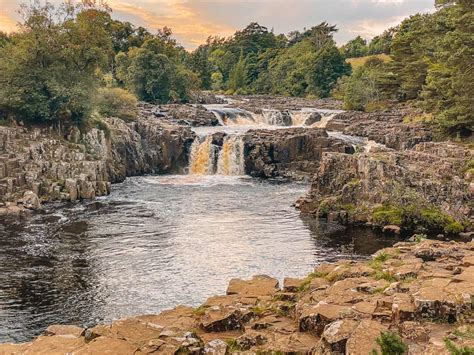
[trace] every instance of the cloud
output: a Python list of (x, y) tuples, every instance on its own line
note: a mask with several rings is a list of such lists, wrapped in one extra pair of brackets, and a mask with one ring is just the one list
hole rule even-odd
[[(109, 0), (115, 18), (128, 21), (147, 28), (153, 32), (164, 26), (171, 27), (177, 40), (187, 48), (192, 49), (204, 42), (209, 35), (229, 36), (239, 29), (254, 21), (273, 29), (277, 33), (286, 33), (296, 29), (308, 28), (324, 21), (337, 25), (340, 31), (336, 34), (336, 40), (341, 44), (358, 35), (369, 38), (398, 23), (404, 18), (414, 13), (432, 11), (434, 0), (266, 0)], [(15, 10), (23, 0), (0, 0), (0, 29), (10, 31), (15, 29)], [(53, 0), (56, 4), (61, 0)]]
[(3, 31), (8, 32), (12, 32), (16, 30), (17, 26), (17, 22), (15, 19), (4, 14), (0, 14), (0, 30)]
[(181, 1), (172, 1), (160, 2), (156, 5), (147, 6), (115, 1), (110, 3), (113, 9), (115, 17), (130, 21), (138, 25), (144, 26), (153, 32), (165, 26), (172, 28), (175, 37), (187, 47), (196, 47), (200, 44), (204, 43), (208, 36), (218, 34), (228, 36), (234, 32), (235, 28), (201, 17), (184, 3)]

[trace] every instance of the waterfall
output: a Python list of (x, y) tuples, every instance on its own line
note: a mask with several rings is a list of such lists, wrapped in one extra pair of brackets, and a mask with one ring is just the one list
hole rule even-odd
[(332, 115), (323, 116), (320, 121), (315, 123), (311, 125), (311, 127), (322, 128), (326, 128), (328, 123), (332, 120), (335, 115), (334, 114), (330, 114)]
[(254, 126), (258, 125), (265, 126), (285, 127), (296, 126), (310, 126), (324, 128), (326, 124), (335, 114), (343, 112), (339, 110), (328, 110), (312, 108), (303, 108), (298, 110), (286, 109), (282, 110), (278, 109), (262, 109), (260, 114), (254, 113), (241, 108), (234, 107), (230, 107), (226, 104), (213, 104), (211, 105), (203, 105), (206, 109), (214, 114), (218, 120), (221, 126)]
[(189, 174), (194, 175), (216, 175), (239, 176), (245, 174), (244, 142), (241, 136), (234, 135), (225, 137), (222, 146), (223, 147), (213, 144), (213, 134), (206, 136), (204, 139), (196, 138), (192, 145), (191, 150), (189, 166)]
[(263, 123), (267, 125), (284, 126), (291, 126), (292, 124), (292, 119), (290, 111), (284, 110), (283, 111), (277, 110), (263, 109), (262, 112)]
[(242, 125), (255, 125), (254, 115), (250, 112), (243, 109), (230, 107), (226, 107), (226, 105), (205, 105), (206, 109), (210, 111), (215, 115), (219, 122), (221, 126)]
[(227, 136), (225, 138), (223, 146), (219, 156), (217, 167), (217, 175), (245, 175), (244, 144), (242, 138), (238, 136)]
[(199, 138), (196, 138), (192, 145), (191, 149), (189, 169), (189, 173), (193, 175), (211, 175), (214, 171), (214, 167), (215, 147), (212, 143), (212, 135), (208, 135), (202, 143)]

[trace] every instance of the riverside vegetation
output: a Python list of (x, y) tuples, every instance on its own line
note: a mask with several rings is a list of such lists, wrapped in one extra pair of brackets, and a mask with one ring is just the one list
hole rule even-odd
[[(226, 296), (215, 296), (196, 309), (181, 306), (156, 316), (143, 316), (86, 329), (72, 326), (53, 326), (31, 343), (0, 345), (0, 353), (96, 354), (179, 353), (291, 353), (472, 354), (473, 249), (473, 220), (474, 169), (472, 140), (474, 96), (472, 62), (474, 47), (474, 4), (469, 0), (436, 0), (437, 12), (412, 16), (368, 43), (359, 37), (338, 48), (333, 38), (337, 27), (324, 23), (306, 30), (277, 35), (255, 22), (228, 38), (213, 37), (190, 54), (175, 41), (168, 27), (155, 33), (112, 18), (110, 8), (102, 2), (66, 3), (57, 7), (38, 3), (20, 8), (23, 20), (17, 33), (0, 34), (0, 213), (17, 216), (51, 201), (73, 202), (110, 194), (111, 184), (130, 176), (155, 173), (245, 174), (261, 178), (280, 178), (311, 181), (310, 192), (294, 204), (303, 214), (341, 225), (360, 225), (412, 239), (375, 254), (371, 261), (342, 261), (320, 265), (305, 280), (286, 279), (281, 290), (277, 280), (261, 275), (249, 281), (231, 280)], [(254, 126), (240, 134), (216, 130), (202, 137), (198, 128), (250, 125)], [(468, 242), (444, 242), (425, 239), (436, 236), (440, 239), (456, 237)], [(234, 95), (230, 104), (214, 93)]]
[[(0, 35), (0, 114), (3, 120), (16, 119), (51, 123), (87, 122), (95, 108), (94, 98), (99, 87), (103, 87), (101, 96), (110, 100), (110, 105), (125, 100), (129, 95), (117, 89), (126, 89), (141, 100), (157, 103), (190, 101), (195, 89), (210, 89), (232, 93), (267, 93), (291, 96), (326, 97), (333, 95), (344, 99), (346, 109), (371, 110), (385, 106), (390, 101), (413, 101), (426, 112), (416, 119), (430, 120), (444, 133), (468, 135), (472, 132), (473, 83), (472, 76), (474, 6), (471, 0), (436, 0), (437, 11), (433, 14), (415, 15), (373, 39), (369, 45), (359, 37), (338, 49), (332, 36), (338, 29), (325, 22), (302, 32), (294, 31), (287, 35), (277, 35), (257, 23), (253, 23), (229, 38), (212, 37), (192, 53), (188, 53), (173, 40), (171, 29), (164, 28), (153, 34), (141, 27), (112, 19), (107, 5), (93, 1), (64, 4), (55, 9), (50, 3), (43, 6), (39, 3), (20, 9), (24, 19), (17, 33)], [(390, 55), (391, 60), (385, 61), (375, 57), (353, 71), (345, 59), (369, 54)]]

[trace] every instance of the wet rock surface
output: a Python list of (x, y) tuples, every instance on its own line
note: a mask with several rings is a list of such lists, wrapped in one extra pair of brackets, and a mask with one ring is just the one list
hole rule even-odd
[[(0, 354), (46, 353), (51, 354), (104, 354), (197, 353), (220, 354), (245, 352), (249, 354), (262, 353), (366, 354), (374, 350), (381, 351), (377, 341), (382, 332), (390, 331), (399, 335), (409, 348), (409, 354), (434, 353), (447, 354), (445, 339), (456, 347), (470, 349), (474, 346), (470, 321), (472, 314), (471, 297), (474, 297), (474, 280), (473, 275), (474, 243), (425, 241), (418, 243), (402, 243), (376, 253), (370, 261), (342, 261), (318, 266), (306, 279), (286, 279), (284, 291), (279, 289), (278, 281), (267, 276), (257, 276), (250, 280), (231, 280), (226, 295), (213, 297), (196, 309), (181, 306), (157, 315), (141, 316), (87, 329), (73, 326), (52, 326), (41, 336), (27, 344), (0, 344)], [(418, 265), (408, 277), (404, 272), (407, 265), (414, 262)], [(419, 253), (432, 255), (429, 262), (419, 258)]]
[(159, 114), (164, 115), (172, 122), (176, 124), (182, 125), (186, 125), (194, 127), (205, 126), (215, 126), (219, 125), (219, 121), (214, 114), (201, 105), (164, 105), (159, 107)]

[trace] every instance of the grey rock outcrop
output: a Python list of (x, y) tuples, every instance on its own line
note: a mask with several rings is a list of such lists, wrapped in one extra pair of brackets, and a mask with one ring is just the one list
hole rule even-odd
[(60, 133), (50, 128), (0, 127), (0, 213), (14, 210), (11, 203), (18, 202), (19, 208), (38, 209), (38, 202), (59, 201), (73, 201), (81, 199), (90, 199), (110, 193), (111, 183), (122, 181), (128, 176), (150, 173), (171, 173), (183, 171), (187, 164), (187, 154), (194, 137), (189, 127), (176, 125), (165, 119), (160, 119), (148, 112), (142, 111), (140, 116), (136, 121), (129, 123), (116, 118), (105, 118), (100, 128), (92, 128), (82, 133), (75, 127), (64, 133)]
[[(455, 219), (469, 224), (474, 222), (474, 212), (472, 203), (474, 196), (474, 184), (466, 172), (466, 162), (473, 158), (472, 151), (465, 146), (443, 142), (438, 143), (426, 142), (417, 145), (410, 149), (399, 151), (387, 148), (373, 152), (367, 152), (350, 155), (330, 152), (324, 153), (319, 168), (314, 177), (310, 193), (298, 201), (297, 206), (305, 213), (334, 218), (343, 223), (350, 224), (379, 223), (373, 220), (374, 209), (384, 206), (413, 206), (420, 210), (434, 208)], [(384, 212), (387, 225), (391, 225), (395, 222), (402, 224), (408, 223), (403, 216), (399, 218), (399, 212), (390, 208)], [(427, 212), (426, 219), (438, 219)], [(432, 220), (433, 225), (439, 221)]]
[(380, 144), (386, 145), (389, 148), (400, 150), (412, 148), (418, 143), (432, 141), (433, 137), (431, 129), (423, 123), (404, 123), (404, 119), (412, 111), (396, 110), (392, 111), (369, 113), (349, 111), (337, 114), (334, 118), (327, 123), (326, 129), (330, 131), (341, 131), (347, 135), (365, 137)]
[(277, 177), (289, 177), (298, 179), (307, 178), (316, 172), (324, 152), (354, 153), (354, 150), (352, 146), (334, 138), (329, 137), (325, 131), (321, 129), (311, 128), (290, 128), (280, 130), (253, 130), (248, 132), (244, 137), (245, 147), (245, 157), (246, 173), (252, 176), (268, 178)]

